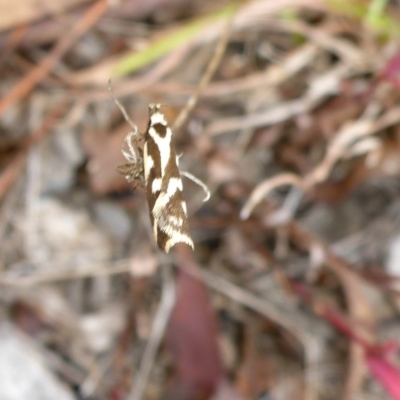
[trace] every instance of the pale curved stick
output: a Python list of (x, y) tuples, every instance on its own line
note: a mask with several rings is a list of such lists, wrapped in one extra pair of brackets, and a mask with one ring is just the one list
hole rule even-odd
[(292, 185), (297, 186), (302, 189), (306, 189), (303, 180), (298, 176), (294, 174), (290, 173), (285, 173), (268, 179), (260, 184), (255, 188), (247, 201), (243, 207), (240, 214), (240, 219), (247, 219), (250, 215), (255, 206), (274, 189), (281, 186), (288, 185)]
[(346, 153), (352, 148), (357, 141), (359, 142), (366, 139), (370, 135), (372, 134), (372, 124), (371, 120), (364, 120), (360, 119), (351, 124), (347, 124), (340, 130), (331, 143), (330, 143), (324, 158), (304, 179), (307, 187), (313, 186), (327, 179), (338, 160), (345, 157)]
[(382, 147), (382, 141), (380, 138), (374, 137), (367, 137), (351, 146), (348, 151), (346, 155), (345, 153), (346, 158), (349, 158), (361, 155), (364, 155), (379, 149)]

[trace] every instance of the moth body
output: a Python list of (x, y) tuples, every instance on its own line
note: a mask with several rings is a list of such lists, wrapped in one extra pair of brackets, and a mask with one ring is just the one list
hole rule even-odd
[(172, 132), (163, 114), (160, 110), (160, 104), (149, 105), (149, 122), (144, 139), (143, 158), (144, 178), (153, 233), (159, 247), (168, 253), (171, 247), (178, 243), (185, 243), (194, 249), (189, 229), (186, 204), (183, 198), (183, 187), (178, 164), (178, 160), (172, 144)]

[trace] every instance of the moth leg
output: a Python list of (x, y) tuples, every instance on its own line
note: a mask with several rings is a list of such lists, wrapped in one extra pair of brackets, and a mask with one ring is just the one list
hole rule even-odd
[[(211, 195), (210, 191), (207, 185), (201, 180), (187, 171), (183, 171), (179, 170), (180, 175), (185, 177), (191, 180), (203, 189), (206, 195), (202, 202), (204, 202), (208, 201), (210, 199)], [(177, 154), (176, 157), (176, 163), (179, 169), (179, 159), (181, 158), (182, 154)]]
[(139, 150), (138, 149), (137, 145), (140, 139), (137, 138), (138, 134), (138, 130), (136, 126), (135, 129), (128, 134), (125, 139), (125, 143), (127, 146), (129, 151), (124, 151), (126, 150), (122, 149), (122, 153), (128, 162), (133, 163), (138, 163), (141, 159)]
[(210, 191), (208, 187), (203, 181), (191, 174), (185, 171), (180, 171), (180, 175), (185, 177), (191, 180), (203, 189), (206, 195), (207, 196), (203, 199), (203, 203), (204, 202), (208, 201), (211, 195)]
[(121, 151), (123, 155), (128, 162), (127, 164), (121, 165), (117, 167), (118, 171), (125, 176), (128, 182), (132, 182), (138, 180), (140, 185), (144, 185), (143, 153), (143, 151), (138, 147), (138, 143), (141, 138), (136, 127), (125, 137), (125, 144), (127, 147), (126, 151), (123, 147)]

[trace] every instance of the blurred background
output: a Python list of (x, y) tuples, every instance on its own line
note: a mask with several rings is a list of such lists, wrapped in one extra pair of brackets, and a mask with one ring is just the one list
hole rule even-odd
[[(0, 0), (0, 400), (156, 399), (365, 400), (400, 399), (400, 291), (400, 2), (395, 0), (259, 0), (255, 1), (189, 0)], [(197, 184), (182, 178), (195, 252), (173, 250), (167, 255), (158, 250), (152, 234), (145, 190), (138, 182), (129, 182), (116, 169), (124, 160), (125, 138), (132, 129), (106, 88), (110, 78), (112, 90), (141, 134), (148, 124), (148, 104), (159, 103), (174, 131), (173, 142), (180, 157), (180, 168), (200, 178), (210, 189), (211, 199), (203, 204), (204, 192)], [(191, 109), (188, 105), (190, 97), (198, 101)]]

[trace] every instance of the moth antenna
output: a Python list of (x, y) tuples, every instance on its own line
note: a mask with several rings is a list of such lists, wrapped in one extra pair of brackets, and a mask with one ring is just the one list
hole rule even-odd
[(207, 196), (203, 199), (203, 203), (204, 202), (208, 201), (211, 195), (210, 190), (209, 190), (207, 185), (201, 180), (193, 175), (185, 171), (180, 171), (180, 175), (182, 175), (191, 180), (203, 189), (206, 195)]
[(108, 82), (108, 89), (111, 96), (123, 115), (125, 119), (131, 127), (134, 132), (137, 132), (137, 127), (130, 118), (125, 108), (119, 101), (115, 96), (112, 89), (111, 84), (111, 77)]

